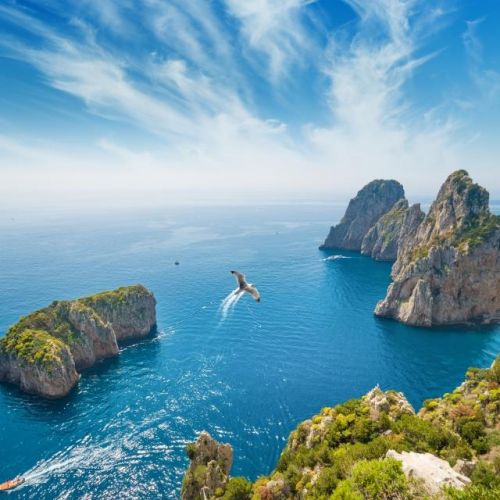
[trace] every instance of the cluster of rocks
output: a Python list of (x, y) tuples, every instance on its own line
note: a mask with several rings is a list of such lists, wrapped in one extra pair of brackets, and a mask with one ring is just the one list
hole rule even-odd
[(0, 341), (0, 381), (16, 384), (25, 392), (51, 398), (58, 398), (67, 395), (79, 380), (79, 372), (90, 367), (98, 360), (117, 355), (119, 351), (118, 345), (121, 341), (141, 338), (147, 335), (156, 327), (156, 302), (153, 294), (140, 284), (118, 289), (71, 301), (56, 301), (46, 308), (34, 312), (20, 319)]
[(350, 201), (344, 216), (338, 225), (332, 227), (321, 249), (342, 249), (354, 251), (360, 251), (378, 260), (395, 260), (397, 253), (397, 244), (400, 229), (404, 215), (408, 209), (408, 203), (405, 198), (403, 186), (395, 180), (374, 180), (361, 189), (354, 198)]
[(393, 318), (412, 325), (426, 326), (474, 322), (484, 324), (500, 322), (500, 219), (490, 213), (488, 191), (473, 182), (465, 171), (459, 171), (450, 175), (440, 190), (428, 213), (415, 231), (409, 233), (400, 248), (391, 275), (393, 281), (389, 287), (385, 299), (379, 302), (375, 310), (375, 315)]
[(215, 440), (206, 432), (201, 432), (198, 437), (196, 442), (188, 444), (187, 451), (190, 462), (189, 468), (184, 477), (181, 496), (182, 500), (207, 500), (215, 496), (221, 496), (229, 480), (229, 473), (232, 466), (233, 456), (233, 452), (232, 447), (228, 444), (220, 444)]
[(321, 249), (335, 248), (359, 251), (378, 260), (395, 260), (391, 273), (392, 281), (385, 298), (378, 303), (375, 309), (376, 316), (392, 318), (411, 325), (426, 326), (475, 322), (484, 324), (500, 322), (500, 217), (491, 214), (489, 207), (489, 194), (485, 189), (474, 183), (466, 171), (461, 170), (451, 174), (443, 184), (427, 215), (422, 212), (418, 203), (409, 207), (401, 185), (395, 181), (374, 180), (363, 188), (350, 203), (341, 222), (332, 228)]

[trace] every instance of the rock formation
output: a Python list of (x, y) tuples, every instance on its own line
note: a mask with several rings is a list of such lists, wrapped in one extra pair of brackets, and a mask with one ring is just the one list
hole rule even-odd
[(458, 489), (462, 489), (472, 481), (469, 478), (455, 471), (448, 462), (437, 457), (429, 453), (420, 453), (403, 451), (399, 453), (394, 450), (389, 450), (385, 457), (396, 459), (402, 463), (403, 472), (410, 478), (416, 478), (423, 482), (424, 489), (431, 495), (439, 494), (444, 488), (450, 486)]
[(238, 500), (333, 499), (371, 500), (386, 499), (442, 499), (455, 500), (500, 498), (500, 445), (497, 440), (500, 423), (500, 355), (489, 369), (469, 369), (465, 382), (454, 391), (439, 399), (427, 400), (417, 415), (402, 393), (382, 390), (378, 385), (361, 398), (351, 400), (333, 407), (326, 407), (318, 414), (303, 422), (292, 432), (273, 472), (268, 476), (261, 476), (252, 485), (244, 478), (228, 478), (232, 453), (229, 445), (220, 445), (204, 432), (187, 449), (191, 462), (185, 477), (182, 492), (182, 500), (213, 500), (218, 498)]
[(336, 248), (349, 250), (360, 251), (362, 246), (363, 239), (371, 228), (375, 225), (377, 221), (393, 207), (395, 203), (404, 197), (404, 190), (401, 184), (394, 180), (374, 180), (361, 189), (354, 198), (350, 201), (344, 216), (339, 224), (331, 228), (329, 233), (324, 243), (320, 248), (323, 249)]
[(473, 182), (465, 171), (461, 170), (450, 175), (441, 188), (427, 215), (415, 230), (407, 232), (400, 240), (398, 256), (391, 273), (393, 281), (389, 287), (386, 297), (376, 306), (375, 315), (393, 318), (411, 325), (424, 326), (473, 322), (482, 323), (500, 322), (500, 217), (491, 214), (489, 210), (489, 196), (486, 190)]
[(207, 500), (217, 495), (217, 493), (223, 492), (229, 480), (229, 474), (232, 464), (233, 454), (232, 447), (227, 444), (220, 444), (215, 440), (206, 432), (200, 433), (196, 442), (187, 445), (187, 453), (190, 460), (190, 465), (188, 470), (184, 477), (181, 496), (182, 500)]
[(47, 397), (54, 398), (65, 396), (79, 380), (78, 372), (91, 366), (98, 360), (118, 354), (118, 344), (121, 340), (140, 338), (150, 333), (156, 323), (155, 300), (152, 294), (141, 285), (122, 288), (71, 301), (56, 301), (47, 307), (21, 318), (18, 323), (11, 327), (4, 338), (0, 339), (0, 381), (6, 381), (18, 385), (23, 391)]

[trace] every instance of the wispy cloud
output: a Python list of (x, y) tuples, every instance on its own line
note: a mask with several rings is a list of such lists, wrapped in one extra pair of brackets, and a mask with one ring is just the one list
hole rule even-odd
[(478, 32), (479, 27), (486, 20), (483, 18), (470, 21), (466, 21), (466, 29), (462, 36), (465, 49), (469, 59), (470, 74), (472, 79), (486, 98), (490, 99), (500, 94), (500, 72), (491, 68), (485, 67), (483, 56), (483, 46), (479, 37)]
[(271, 78), (276, 81), (295, 64), (303, 64), (308, 58), (313, 50), (318, 48), (315, 43), (315, 38), (312, 32), (307, 30), (307, 7), (316, 0), (257, 0), (245, 2), (238, 0), (225, 0), (230, 13), (239, 20), (243, 36), (253, 51), (247, 54), (251, 59), (255, 59), (255, 63), (258, 68), (264, 60), (266, 70)]
[[(425, 49), (429, 36), (443, 25), (448, 13), (435, 4), (431, 9), (424, 0), (344, 0), (354, 13), (350, 22), (329, 30), (314, 12), (318, 2), (305, 0), (173, 0), (166, 2), (159, 0), (86, 0), (77, 6), (68, 3), (68, 11), (55, 22), (13, 2), (0, 7), (0, 19), (11, 27), (0, 40), (1, 54), (23, 61), (36, 69), (47, 86), (80, 99), (89, 113), (109, 119), (110, 133), (88, 139), (92, 154), (74, 160), (66, 149), (47, 146), (49, 153), (45, 158), (40, 146), (24, 145), (20, 139), (3, 136), (0, 145), (12, 183), (22, 159), (31, 163), (34, 169), (51, 169), (60, 180), (71, 163), (79, 173), (78, 185), (90, 187), (106, 178), (109, 186), (156, 188), (163, 186), (245, 189), (324, 190), (353, 191), (373, 176), (412, 178), (410, 172), (418, 170), (421, 184), (413, 175), (413, 189), (428, 190), (429, 178), (436, 178), (436, 170), (445, 173), (461, 164), (454, 139), (456, 123), (434, 110), (415, 105), (407, 91), (407, 84), (428, 60), (441, 54)], [(321, 119), (295, 124), (277, 118), (268, 102), (280, 98), (285, 84), (300, 76), (310, 78), (313, 71), (317, 77), (309, 93), (322, 110)], [(481, 46), (476, 33), (478, 22), (469, 24), (463, 40), (476, 67), (481, 62)], [(112, 122), (126, 125), (148, 138), (146, 147), (112, 133)], [(126, 172), (118, 182), (113, 182), (117, 170)], [(103, 164), (110, 169), (101, 168), (97, 182), (95, 166)], [(58, 2), (47, 1), (56, 16)], [(92, 161), (92, 167), (84, 167), (85, 161)]]
[(332, 125), (325, 128), (311, 127), (311, 141), (317, 146), (320, 155), (329, 158), (332, 163), (345, 168), (354, 168), (368, 180), (374, 171), (379, 175), (397, 176), (402, 169), (416, 168), (430, 172), (437, 167), (447, 165), (448, 169), (453, 168), (456, 161), (450, 139), (454, 124), (450, 121), (436, 120), (432, 111), (418, 112), (405, 95), (404, 88), (416, 70), (431, 58), (434, 54), (416, 55), (423, 41), (418, 35), (432, 29), (428, 16), (423, 17), (419, 2), (412, 0), (405, 1), (385, 0), (370, 2), (359, 0), (345, 0), (359, 15), (358, 23), (353, 36), (342, 34), (333, 36), (325, 69), (331, 83), (329, 95)]

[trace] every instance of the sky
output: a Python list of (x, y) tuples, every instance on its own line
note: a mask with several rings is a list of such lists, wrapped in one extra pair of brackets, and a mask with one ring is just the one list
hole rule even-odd
[(0, 197), (21, 200), (74, 198), (91, 194), (104, 197), (162, 196), (185, 199), (346, 199), (373, 178), (395, 178), (402, 182), (410, 198), (432, 197), (449, 172), (462, 167), (490, 191), (492, 198), (500, 199), (500, 1), (430, 0), (47, 0), (1, 0), (0, 11)]

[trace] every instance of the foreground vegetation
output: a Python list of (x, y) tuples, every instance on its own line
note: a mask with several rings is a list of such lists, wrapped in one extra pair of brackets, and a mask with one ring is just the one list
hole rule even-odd
[[(440, 398), (426, 401), (419, 413), (415, 413), (402, 394), (391, 391), (383, 392), (377, 387), (361, 399), (355, 399), (331, 408), (324, 408), (317, 416), (303, 422), (291, 434), (274, 472), (270, 475), (261, 477), (253, 484), (242, 478), (231, 478), (225, 488), (218, 488), (212, 497), (237, 500), (254, 499), (338, 499), (351, 500), (447, 498), (453, 500), (472, 499), (491, 500), (500, 498), (500, 355), (490, 369), (469, 369), (465, 382), (453, 392)], [(460, 460), (470, 465), (470, 484), (464, 489), (444, 488), (438, 493), (428, 491), (422, 481), (406, 477), (400, 461), (386, 457), (388, 450), (427, 452), (447, 461), (452, 467)], [(200, 485), (204, 480), (200, 473)]]

